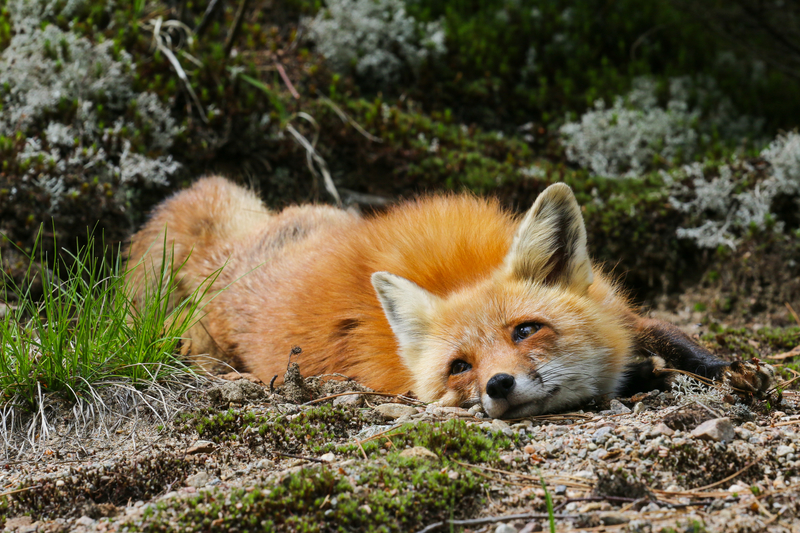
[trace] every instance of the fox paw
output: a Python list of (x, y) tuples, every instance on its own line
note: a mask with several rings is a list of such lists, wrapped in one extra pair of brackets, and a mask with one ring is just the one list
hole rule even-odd
[(763, 363), (756, 359), (749, 361), (737, 361), (732, 363), (721, 371), (720, 380), (724, 383), (729, 385), (739, 392), (749, 393), (761, 398), (776, 385), (776, 379), (775, 372), (772, 366)]

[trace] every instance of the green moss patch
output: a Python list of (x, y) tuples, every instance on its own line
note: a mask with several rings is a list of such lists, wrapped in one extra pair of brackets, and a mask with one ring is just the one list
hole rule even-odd
[(353, 475), (345, 475), (343, 470), (324, 467), (304, 469), (281, 479), (278, 483), (234, 490), (228, 493), (214, 491), (204, 493), (187, 501), (165, 502), (157, 504), (146, 513), (142, 531), (162, 531), (176, 526), (182, 530), (203, 531), (215, 529), (229, 531), (296, 531), (313, 532), (408, 531), (422, 523), (467, 515), (478, 505), (481, 485), (469, 472), (443, 471), (441, 465), (404, 459), (394, 459), (382, 464), (370, 465)]
[[(394, 457), (407, 447), (421, 446), (443, 458), (472, 463), (481, 462), (496, 462), (499, 458), (498, 451), (512, 447), (512, 438), (507, 437), (501, 432), (491, 432), (457, 419), (453, 419), (445, 422), (407, 424), (361, 445), (365, 452), (370, 455), (382, 448), (390, 451), (389, 457)], [(351, 444), (344, 449), (352, 454), (361, 454), (357, 445)], [(520, 438), (515, 434), (514, 440)]]
[(226, 441), (240, 441), (252, 447), (262, 446), (282, 452), (289, 453), (309, 452), (315, 454), (331, 451), (344, 439), (361, 429), (364, 425), (377, 421), (371, 410), (322, 405), (291, 414), (270, 413), (266, 415), (257, 415), (251, 412), (231, 410), (216, 414), (200, 413), (190, 415), (182, 423), (186, 429), (191, 428), (197, 431), (200, 438), (211, 440), (218, 443)]

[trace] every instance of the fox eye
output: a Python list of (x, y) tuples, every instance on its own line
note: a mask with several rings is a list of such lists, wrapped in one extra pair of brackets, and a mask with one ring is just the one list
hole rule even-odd
[(464, 361), (459, 359), (454, 361), (451, 366), (450, 374), (453, 375), (462, 373), (472, 369), (472, 365)]
[(512, 334), (512, 339), (516, 344), (527, 338), (533, 335), (537, 332), (542, 328), (542, 324), (534, 322), (526, 322), (515, 327)]

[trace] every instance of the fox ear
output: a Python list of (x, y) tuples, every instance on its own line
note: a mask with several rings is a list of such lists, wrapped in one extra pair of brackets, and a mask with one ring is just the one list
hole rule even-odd
[(397, 338), (401, 348), (406, 353), (423, 338), (428, 328), (436, 301), (438, 297), (412, 282), (402, 277), (385, 272), (377, 272), (372, 275), (371, 280), (393, 332)]
[(566, 184), (558, 183), (550, 186), (539, 195), (531, 209), (525, 215), (514, 237), (511, 248), (505, 259), (505, 265), (512, 275), (519, 279), (537, 281), (549, 285), (562, 284), (579, 293), (584, 292), (593, 280), (591, 264), (588, 254), (585, 226), (580, 209), (572, 191)]

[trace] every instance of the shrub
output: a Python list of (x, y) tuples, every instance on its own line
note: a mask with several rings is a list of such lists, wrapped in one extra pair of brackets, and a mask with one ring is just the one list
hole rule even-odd
[(436, 59), (444, 53), (444, 32), (439, 22), (420, 23), (407, 14), (404, 0), (327, 0), (327, 9), (322, 9), (315, 17), (307, 22), (312, 40), (316, 42), (318, 52), (324, 56), (335, 70), (349, 74), (352, 68), (358, 76), (368, 84), (382, 86), (397, 81), (409, 73), (418, 74), (420, 67), (428, 61)]
[[(736, 247), (738, 242), (751, 231), (783, 231), (787, 220), (791, 219), (800, 205), (800, 133), (779, 134), (761, 153), (759, 160), (745, 160), (734, 158), (728, 162), (716, 165), (711, 163), (686, 165), (669, 174), (668, 179), (673, 191), (670, 201), (679, 210), (689, 215), (691, 221), (702, 221), (698, 226), (677, 228), (677, 237), (691, 239), (701, 248)], [(780, 198), (784, 199), (782, 209), (776, 209), (776, 201)]]

